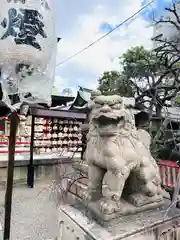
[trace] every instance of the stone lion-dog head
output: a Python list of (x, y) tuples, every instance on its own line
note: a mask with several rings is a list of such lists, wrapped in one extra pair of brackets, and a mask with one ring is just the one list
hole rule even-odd
[(91, 120), (93, 125), (95, 126), (97, 131), (101, 134), (114, 134), (118, 132), (120, 128), (123, 128), (126, 121), (126, 111), (125, 111), (122, 97), (117, 95), (110, 96), (106, 96), (100, 95), (101, 96), (97, 96), (94, 100), (94, 105), (91, 116)]

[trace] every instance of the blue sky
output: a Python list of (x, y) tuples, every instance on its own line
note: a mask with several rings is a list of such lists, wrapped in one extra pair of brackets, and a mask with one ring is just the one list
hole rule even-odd
[[(151, 38), (153, 35), (153, 28), (150, 24), (154, 13), (155, 17), (164, 15), (164, 8), (172, 2), (171, 0), (156, 0), (156, 3), (149, 7), (141, 14), (129, 23), (121, 27), (106, 38), (97, 44), (73, 59), (61, 65), (56, 68), (56, 75), (55, 86), (60, 89), (63, 87), (71, 87), (75, 93), (76, 92), (77, 86), (80, 85), (91, 88), (95, 88), (97, 84), (97, 80), (105, 70), (119, 70), (119, 57), (129, 48), (133, 46), (142, 45), (150, 49), (152, 46)], [(89, 1), (79, 0), (57, 0), (57, 21), (56, 23), (57, 35), (63, 38), (58, 45), (57, 64), (86, 46), (123, 21), (137, 11), (144, 5), (150, 1), (144, 0), (112, 0), (93, 0)]]
[[(156, 0), (156, 1), (153, 8), (151, 7), (149, 7), (145, 13), (143, 11), (143, 14), (142, 14), (144, 18), (148, 21), (152, 21), (154, 16), (155, 17), (163, 16), (165, 12), (165, 8), (167, 7), (171, 7), (173, 3), (175, 3), (179, 1), (177, 0)], [(143, 5), (147, 3), (147, 0), (146, 0), (142, 2), (142, 6)]]
[[(156, 0), (154, 6), (151, 5), (143, 11), (142, 12), (140, 15), (147, 21), (151, 23), (152, 23), (154, 18), (158, 18), (160, 16), (164, 15), (166, 6), (167, 7), (171, 7), (173, 3), (175, 3), (179, 1), (177, 0), (170, 0), (172, 1), (166, 0)], [(111, 23), (105, 22), (103, 22), (100, 26), (99, 30), (105, 33), (112, 30), (115, 26), (114, 27)], [(141, 6), (142, 4), (142, 7), (148, 3), (150, 1), (144, 0), (146, 1), (142, 1)]]

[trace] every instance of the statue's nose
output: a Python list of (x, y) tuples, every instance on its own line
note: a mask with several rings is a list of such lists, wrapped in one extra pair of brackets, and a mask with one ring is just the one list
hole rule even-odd
[(106, 113), (111, 111), (111, 109), (108, 105), (104, 105), (101, 109), (101, 112)]

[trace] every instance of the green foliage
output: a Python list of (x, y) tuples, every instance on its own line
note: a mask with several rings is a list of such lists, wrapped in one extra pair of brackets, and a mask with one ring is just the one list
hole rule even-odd
[(179, 96), (175, 98), (175, 106), (176, 106), (180, 107), (180, 96)]
[(131, 83), (127, 78), (125, 75), (123, 75), (116, 71), (111, 71), (109, 72), (104, 72), (101, 78), (98, 79), (98, 90), (99, 90), (103, 93), (101, 94), (107, 95), (118, 94), (122, 96), (129, 97), (133, 96), (133, 88)]
[(130, 49), (120, 58), (123, 68), (123, 73), (129, 78), (141, 78), (149, 76), (153, 76), (151, 75), (154, 74), (159, 70), (160, 66), (160, 65), (157, 58), (153, 52), (151, 51), (146, 50), (143, 46), (138, 46)]
[(103, 74), (98, 80), (98, 88), (104, 95), (119, 94), (122, 96), (127, 97), (131, 97), (135, 95), (137, 93), (138, 87), (134, 80), (138, 78), (138, 81), (144, 81), (144, 77), (148, 78), (149, 77), (154, 77), (157, 71), (159, 65), (156, 57), (152, 53), (152, 52), (147, 50), (142, 46), (138, 47), (140, 46), (129, 49), (120, 59), (120, 63), (122, 67), (122, 71), (120, 72), (115, 71), (105, 72)]
[(168, 101), (170, 101), (177, 96), (177, 93), (180, 92), (180, 85), (178, 81), (178, 75), (175, 75), (174, 70), (167, 63), (167, 58), (158, 57), (155, 51), (150, 50), (146, 50), (143, 46), (138, 46), (130, 49), (125, 53), (124, 53), (120, 59), (121, 69), (123, 69), (119, 72), (115, 71), (108, 72), (104, 72), (102, 76), (98, 81), (98, 89), (105, 95), (119, 94), (126, 97), (135, 97), (136, 107), (148, 110), (151, 117), (154, 110), (157, 117), (160, 117), (163, 106), (168, 106)]

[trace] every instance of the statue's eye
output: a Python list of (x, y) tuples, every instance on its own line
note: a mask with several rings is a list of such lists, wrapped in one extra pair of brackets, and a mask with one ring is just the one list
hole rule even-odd
[(101, 104), (97, 104), (97, 102), (95, 106), (97, 107), (95, 108), (99, 108), (103, 106)]
[(119, 103), (115, 104), (110, 107), (113, 109), (121, 109), (121, 104)]

